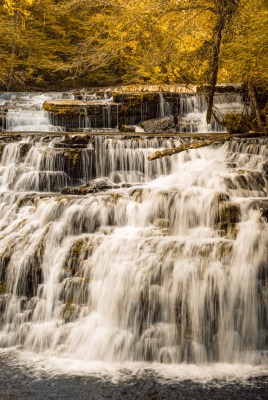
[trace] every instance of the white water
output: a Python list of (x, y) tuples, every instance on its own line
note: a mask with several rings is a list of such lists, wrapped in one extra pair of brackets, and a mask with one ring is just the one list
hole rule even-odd
[(43, 378), (44, 376), (57, 378), (61, 375), (82, 376), (95, 376), (102, 379), (111, 381), (115, 384), (132, 380), (144, 379), (153, 375), (155, 381), (165, 384), (175, 382), (189, 380), (206, 384), (216, 380), (219, 387), (224, 384), (229, 383), (245, 383), (248, 378), (267, 376), (267, 366), (244, 364), (223, 364), (218, 363), (198, 365), (194, 364), (166, 364), (137, 362), (133, 363), (127, 362), (122, 363), (86, 362), (80, 360), (51, 356), (49, 358), (43, 355), (30, 352), (22, 352), (12, 349), (1, 349), (0, 355), (5, 355), (9, 357), (9, 363), (21, 369), (24, 374), (26, 369), (31, 371), (31, 375), (38, 379)]
[[(48, 100), (57, 99), (73, 100), (75, 96), (73, 92), (62, 93), (53, 92), (45, 94), (11, 93), (0, 93), (0, 102), (4, 110), (7, 110), (5, 118), (5, 131), (22, 131), (26, 132), (39, 131), (54, 131), (65, 130), (66, 126), (55, 126), (55, 123), (61, 125), (66, 125), (70, 128), (89, 129), (96, 126), (100, 128), (111, 128), (111, 126), (119, 126), (119, 106), (112, 102), (113, 98), (99, 99), (96, 94), (88, 95), (84, 92), (78, 97), (84, 100), (91, 101), (95, 103), (99, 103), (102, 108), (102, 117), (97, 121), (95, 115), (88, 116), (86, 106), (84, 109), (84, 115), (78, 116), (73, 122), (60, 115), (55, 117), (54, 113), (48, 113), (43, 110), (43, 103)], [(178, 123), (177, 130), (181, 132), (219, 132), (225, 130), (213, 118), (211, 124), (207, 125), (206, 120), (206, 113), (207, 105), (204, 95), (198, 94), (193, 95), (189, 94), (180, 94), (176, 103), (169, 103), (165, 98), (165, 94), (159, 93), (159, 107), (158, 117), (162, 118), (166, 116), (178, 115)], [(242, 112), (244, 107), (243, 97), (239, 94), (222, 94), (216, 93), (214, 100), (214, 110), (221, 121), (227, 112)], [(141, 104), (140, 116), (132, 114), (135, 121), (139, 116), (141, 121), (148, 119), (147, 102)], [(116, 116), (117, 121), (112, 121), (112, 106), (117, 107)]]
[[(178, 115), (178, 126), (177, 128), (179, 132), (199, 132), (203, 133), (210, 132), (220, 132), (225, 130), (225, 128), (218, 124), (213, 117), (211, 123), (207, 124), (206, 119), (207, 103), (204, 95), (200, 94), (191, 95), (187, 94), (181, 94), (176, 105), (174, 106), (166, 100), (161, 92), (159, 95), (159, 101), (160, 117), (174, 115)], [(239, 94), (225, 94), (216, 93), (214, 97), (214, 110), (220, 121), (223, 120), (225, 115), (230, 112), (241, 113), (243, 112), (245, 105), (243, 101), (243, 96)]]
[[(190, 367), (180, 366), (181, 363), (206, 364), (203, 377), (225, 375), (231, 373), (248, 374), (252, 371), (263, 371), (267, 362), (267, 303), (265, 299), (267, 288), (267, 224), (253, 203), (267, 197), (267, 183), (261, 171), (263, 162), (267, 159), (267, 141), (234, 142), (219, 147), (196, 150), (153, 163), (145, 161), (153, 148), (178, 145), (178, 141), (151, 140), (137, 141), (99, 138), (95, 143), (96, 178), (108, 177), (118, 188), (81, 197), (75, 196), (53, 195), (39, 191), (59, 190), (71, 180), (62, 162), (61, 150), (56, 146), (60, 138), (50, 142), (30, 138), (22, 142), (4, 145), (1, 162), (0, 229), (0, 277), (1, 285), (0, 307), (4, 310), (1, 321), (0, 345), (4, 347), (21, 346), (22, 350), (38, 353), (42, 359), (53, 356), (57, 366), (57, 359), (74, 360), (81, 366), (86, 362), (90, 368), (98, 363), (105, 369), (105, 363), (115, 365), (150, 362), (150, 368), (161, 369), (159, 363), (177, 365), (166, 369), (163, 373), (188, 375)], [(90, 145), (84, 156), (84, 169), (90, 165), (88, 156), (93, 152)], [(84, 170), (80, 177), (84, 183), (92, 173)], [(201, 374), (201, 370), (193, 368), (192, 377)], [(227, 162), (238, 164), (235, 168), (227, 168)], [(220, 363), (218, 367), (209, 367), (210, 362)], [(256, 369), (248, 365), (262, 365)], [(131, 187), (122, 187), (126, 181)]]
[(51, 93), (41, 94), (32, 93), (34, 94), (26, 93), (0, 93), (0, 98), (2, 105), (7, 111), (5, 119), (5, 131), (21, 131), (28, 132), (37, 131), (41, 132), (46, 131), (57, 131), (61, 129), (50, 124), (48, 113), (43, 110), (43, 103), (48, 100), (63, 98), (73, 99), (74, 97), (72, 93)]

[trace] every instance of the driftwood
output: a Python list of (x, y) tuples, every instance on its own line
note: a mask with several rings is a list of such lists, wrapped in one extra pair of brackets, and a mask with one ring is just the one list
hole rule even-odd
[(232, 134), (234, 135), (226, 134), (215, 134), (215, 138), (211, 138), (197, 141), (193, 143), (188, 144), (184, 144), (178, 147), (167, 149), (161, 151), (157, 151), (147, 158), (150, 162), (151, 161), (168, 156), (171, 156), (187, 150), (200, 148), (203, 147), (211, 145), (209, 144), (218, 143), (222, 143), (228, 141), (232, 138), (242, 138), (263, 137), (268, 135), (266, 133), (252, 132), (253, 133), (243, 134)]

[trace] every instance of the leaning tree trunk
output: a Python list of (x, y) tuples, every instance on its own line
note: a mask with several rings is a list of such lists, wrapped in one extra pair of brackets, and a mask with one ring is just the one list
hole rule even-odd
[(264, 132), (254, 132), (246, 134), (214, 134), (213, 137), (211, 136), (206, 139), (201, 140), (188, 144), (183, 144), (177, 147), (173, 148), (165, 149), (161, 151), (157, 151), (147, 158), (151, 161), (183, 152), (184, 151), (208, 146), (212, 144), (219, 143), (223, 143), (228, 141), (233, 138), (240, 138), (244, 139), (246, 138), (263, 137), (267, 137), (267, 134)]
[(248, 93), (250, 98), (254, 113), (255, 113), (257, 121), (257, 125), (259, 130), (263, 130), (263, 124), (261, 110), (260, 106), (258, 102), (257, 96), (256, 89), (254, 85), (250, 80), (248, 83)]
[(206, 120), (209, 125), (213, 114), (213, 103), (218, 74), (219, 64), (219, 60), (220, 50), (222, 38), (222, 34), (227, 24), (230, 23), (236, 12), (239, 6), (240, 0), (214, 0), (213, 3), (214, 3), (217, 16), (217, 21), (213, 31), (213, 43), (211, 65), (211, 74), (209, 83), (210, 87), (207, 99), (208, 104)]
[(219, 65), (219, 57), (221, 44), (222, 34), (225, 24), (225, 18), (221, 17), (220, 17), (218, 22), (215, 27), (214, 32), (214, 42), (212, 54), (212, 61), (211, 70), (212, 70), (210, 82), (210, 86), (207, 100), (208, 104), (207, 111), (206, 120), (208, 124), (212, 121), (211, 120), (213, 113), (213, 103), (215, 90), (217, 82), (218, 73)]

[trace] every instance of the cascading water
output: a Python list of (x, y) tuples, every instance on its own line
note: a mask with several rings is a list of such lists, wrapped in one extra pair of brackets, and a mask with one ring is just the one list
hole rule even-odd
[[(102, 360), (107, 362), (144, 361), (178, 364), (184, 362), (198, 363), (216, 362), (265, 364), (268, 344), (267, 289), (267, 181), (265, 177), (267, 153), (267, 139), (242, 141), (234, 140), (227, 144), (196, 150), (149, 164), (147, 157), (154, 149), (175, 146), (186, 139), (145, 139), (139, 140), (99, 137), (79, 151), (65, 148), (60, 137), (54, 139), (30, 137), (24, 140), (2, 146), (1, 168), (0, 219), (0, 291), (1, 325), (0, 346), (5, 347), (20, 346), (22, 350), (88, 361)], [(72, 196), (59, 193), (65, 185), (85, 185), (90, 178), (92, 192), (84, 196)]]
[[(178, 116), (178, 124), (177, 128), (178, 132), (200, 132), (204, 133), (209, 132), (221, 132), (226, 129), (222, 126), (213, 118), (211, 124), (207, 124), (206, 120), (207, 102), (203, 94), (197, 94), (193, 95), (185, 94), (180, 94), (176, 99), (176, 101), (170, 102), (165, 99), (164, 95), (160, 93), (159, 103), (160, 117), (174, 115)], [(214, 94), (214, 110), (219, 120), (221, 121), (227, 113), (232, 112), (242, 113), (246, 105), (245, 105), (242, 94), (218, 93)], [(247, 104), (248, 112), (250, 112), (250, 108)]]
[[(104, 91), (101, 97), (94, 94), (87, 94), (83, 92), (79, 95), (74, 92), (59, 93), (54, 92), (43, 94), (17, 93), (0, 93), (0, 128), (5, 131), (58, 131), (78, 129), (105, 128), (117, 127), (121, 124), (136, 124), (149, 119), (177, 116), (176, 132), (220, 132), (225, 129), (213, 119), (211, 124), (207, 125), (206, 118), (207, 103), (203, 94), (180, 94), (155, 93), (147, 98), (138, 97), (134, 102), (126, 103), (114, 102), (112, 97), (108, 98)], [(242, 112), (245, 106), (242, 94), (226, 94), (216, 93), (214, 99), (214, 107), (220, 121), (227, 112)], [(45, 112), (43, 108), (44, 101), (55, 101), (60, 107), (64, 104), (67, 110), (62, 109), (57, 112), (53, 111)], [(74, 102), (68, 102), (75, 99), (79, 102), (79, 106)]]
[(74, 97), (72, 93), (53, 93), (41, 94), (3, 92), (4, 93), (0, 93), (0, 107), (5, 110), (5, 115), (4, 130), (9, 131), (49, 131), (57, 131), (61, 129), (50, 124), (48, 113), (43, 110), (43, 103), (47, 100), (54, 98), (61, 99), (73, 99)]

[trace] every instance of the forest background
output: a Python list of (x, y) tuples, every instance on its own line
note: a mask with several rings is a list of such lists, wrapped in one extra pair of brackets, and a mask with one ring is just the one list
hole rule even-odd
[(1, 36), (0, 49), (0, 90), (65, 90), (74, 88), (139, 83), (153, 84), (172, 83), (201, 85), (232, 82), (245, 84), (250, 89), (257, 91), (257, 97), (268, 90), (267, 52), (268, 0), (263, 0), (69, 0), (0, 0), (0, 28)]

